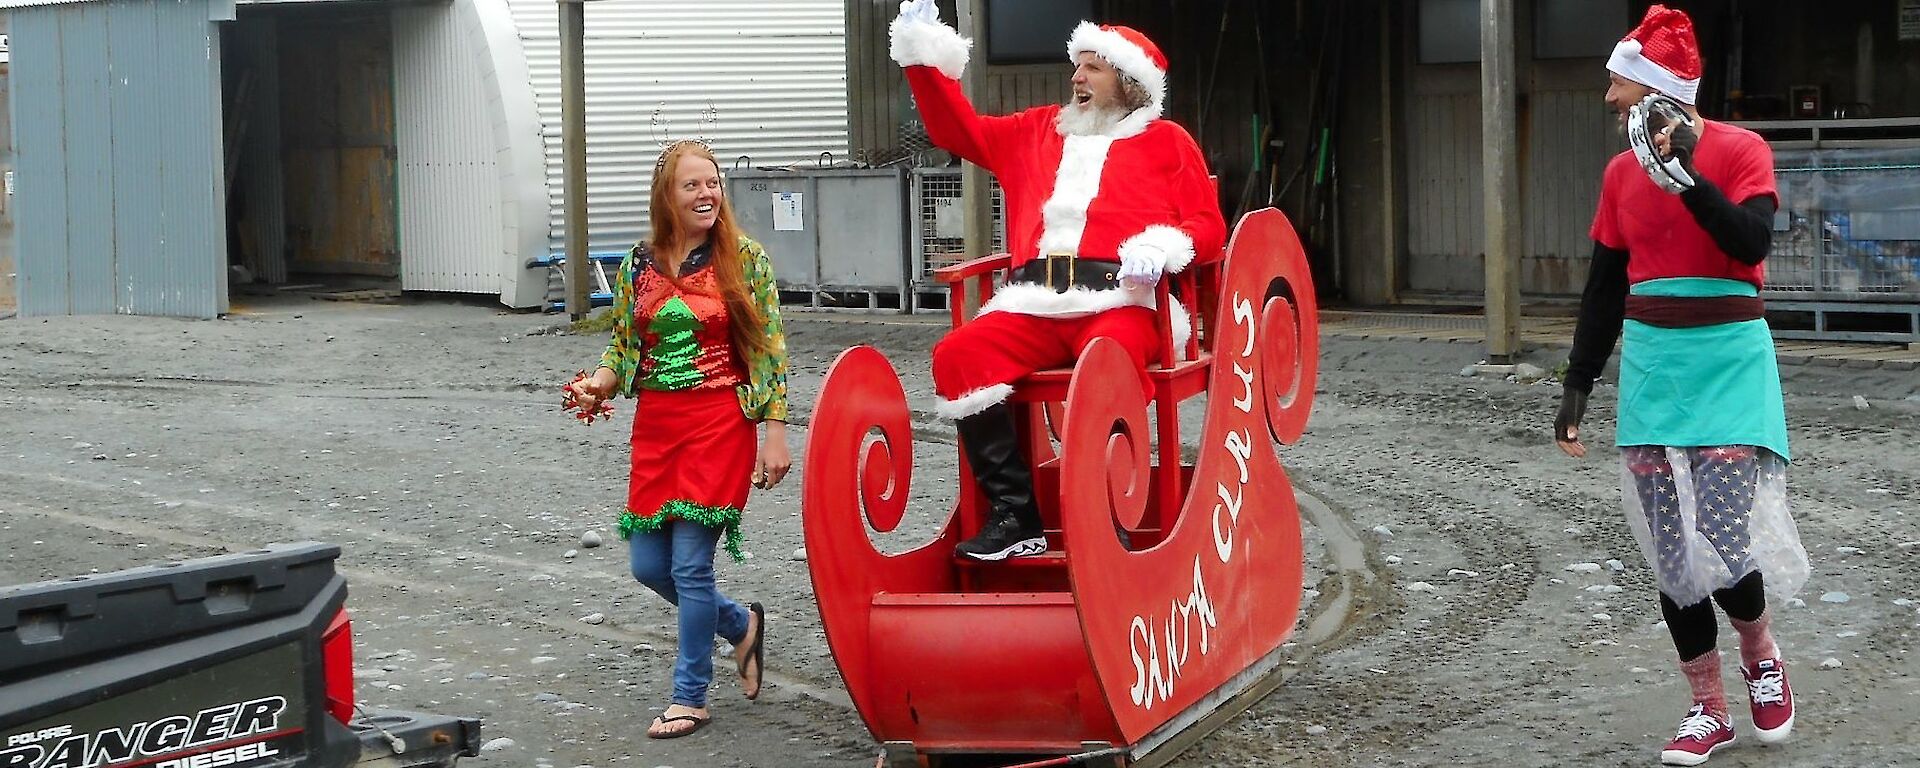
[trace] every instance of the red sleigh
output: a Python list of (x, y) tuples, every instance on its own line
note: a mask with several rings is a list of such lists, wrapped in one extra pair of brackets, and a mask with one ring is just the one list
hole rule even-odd
[[(809, 430), (802, 506), (809, 565), (827, 638), (852, 699), (889, 763), (924, 766), (954, 754), (1070, 754), (1105, 748), (1121, 761), (1140, 758), (1257, 683), (1279, 664), (1280, 647), (1293, 630), (1303, 589), (1299, 510), (1274, 446), (1300, 438), (1310, 413), (1318, 360), (1317, 302), (1300, 242), (1282, 213), (1269, 209), (1246, 214), (1235, 227), (1224, 260), (1186, 271), (1175, 288), (1195, 311), (1195, 332), (1178, 359), (1165, 323), (1151, 401), (1142, 398), (1128, 356), (1110, 340), (1091, 343), (1073, 369), (1037, 373), (1014, 387), (1051, 551), (1046, 556), (983, 564), (954, 558), (953, 546), (979, 528), (986, 507), (962, 459), (956, 509), (933, 542), (898, 555), (882, 554), (871, 537), (899, 526), (910, 494), (913, 442), (908, 406), (898, 375), (879, 351), (863, 346), (843, 351), (826, 377)], [(964, 286), (972, 284), (984, 302), (1008, 259), (1003, 254), (943, 269), (940, 278), (954, 286), (954, 323), (963, 323)], [(1177, 415), (1180, 402), (1209, 391), (1197, 462), (1183, 465)], [(1163, 318), (1171, 300), (1165, 280), (1159, 290)]]

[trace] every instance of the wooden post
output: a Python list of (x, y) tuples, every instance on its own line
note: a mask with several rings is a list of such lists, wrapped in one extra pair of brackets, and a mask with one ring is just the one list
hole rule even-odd
[(558, 0), (561, 60), (564, 178), (565, 267), (567, 279), (566, 308), (571, 318), (578, 321), (590, 312), (586, 156), (584, 44), (584, 0)]
[(1518, 265), (1523, 244), (1524, 217), (1521, 206), (1519, 137), (1517, 131), (1514, 0), (1481, 0), (1481, 76), (1485, 246), (1485, 308), (1488, 363), (1511, 364), (1518, 352), (1518, 316), (1519, 310)]
[(1381, 140), (1380, 145), (1381, 178), (1385, 183), (1378, 184), (1381, 198), (1382, 246), (1379, 263), (1384, 273), (1379, 298), (1382, 304), (1398, 303), (1404, 246), (1401, 207), (1405, 198), (1405, 190), (1396, 171), (1398, 166), (1395, 112), (1400, 68), (1395, 52), (1394, 26), (1399, 12), (1394, 3), (1383, 3), (1380, 12), (1380, 23), (1377, 55), (1380, 61), (1379, 98)]
[[(989, 172), (970, 162), (964, 162), (962, 168), (962, 203), (964, 218), (964, 248), (968, 258), (977, 258), (992, 253), (994, 229)], [(986, 64), (982, 52), (985, 47), (986, 27), (979, 0), (957, 0), (958, 28), (963, 35), (975, 41), (963, 81), (963, 88), (976, 107), (986, 111), (993, 107), (982, 102), (986, 89)]]

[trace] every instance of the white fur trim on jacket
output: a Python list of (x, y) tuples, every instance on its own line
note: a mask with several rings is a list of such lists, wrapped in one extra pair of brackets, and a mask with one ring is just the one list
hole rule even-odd
[(939, 400), (935, 406), (936, 413), (943, 418), (956, 420), (977, 414), (1008, 399), (1013, 391), (1013, 386), (1003, 383), (980, 388), (952, 400)]
[(1069, 136), (1064, 138), (1062, 160), (1057, 168), (1054, 190), (1042, 208), (1043, 230), (1037, 246), (1042, 254), (1053, 252), (1078, 253), (1087, 222), (1087, 210), (1098, 191), (1108, 153), (1114, 139), (1106, 136)]
[[(979, 311), (981, 315), (997, 311), (1041, 317), (1064, 319), (1084, 317), (1124, 306), (1140, 306), (1152, 309), (1156, 307), (1156, 294), (1152, 288), (1118, 288), (1099, 290), (1077, 287), (1062, 293), (1041, 285), (1030, 283), (1013, 283), (1000, 288)], [(1175, 298), (1171, 303), (1173, 341), (1177, 356), (1184, 357), (1184, 347), (1192, 329), (1190, 312)]]
[(920, 65), (932, 66), (949, 78), (960, 79), (968, 61), (972, 41), (960, 35), (958, 31), (943, 24), (931, 24), (901, 16), (894, 19), (890, 26), (890, 41), (889, 52), (892, 59), (902, 67)]
[(1165, 256), (1165, 272), (1178, 273), (1187, 267), (1194, 260), (1195, 250), (1192, 238), (1182, 230), (1172, 226), (1155, 224), (1128, 238), (1119, 245), (1117, 252), (1124, 262), (1130, 250), (1143, 247), (1158, 249)]
[(1109, 135), (1116, 139), (1124, 139), (1139, 135), (1144, 132), (1151, 123), (1160, 118), (1160, 109), (1158, 105), (1145, 106), (1131, 112), (1114, 126)]
[(1162, 114), (1166, 87), (1166, 73), (1155, 65), (1144, 49), (1117, 33), (1103, 29), (1094, 23), (1083, 21), (1073, 32), (1068, 45), (1069, 59), (1083, 52), (1091, 52), (1105, 59), (1119, 71), (1139, 82), (1149, 95), (1150, 120)]
[(1641, 84), (1690, 106), (1695, 105), (1700, 79), (1685, 80), (1644, 56), (1642, 45), (1637, 39), (1623, 39), (1615, 47), (1608, 61), (1607, 68), (1612, 73)]

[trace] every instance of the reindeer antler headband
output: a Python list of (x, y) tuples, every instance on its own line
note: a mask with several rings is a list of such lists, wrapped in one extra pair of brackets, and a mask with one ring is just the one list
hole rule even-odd
[(651, 126), (655, 139), (660, 142), (663, 148), (656, 162), (654, 170), (656, 174), (662, 171), (668, 158), (684, 145), (696, 146), (710, 154), (712, 150), (705, 136), (718, 125), (718, 109), (710, 102), (709, 107), (700, 114), (701, 125), (700, 138), (684, 139), (672, 139), (669, 125), (662, 115), (662, 108), (655, 108), (651, 118)]

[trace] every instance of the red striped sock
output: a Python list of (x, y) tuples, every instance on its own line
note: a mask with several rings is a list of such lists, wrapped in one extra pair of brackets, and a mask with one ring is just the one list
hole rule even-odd
[(1753, 621), (1743, 621), (1729, 617), (1729, 621), (1740, 636), (1740, 653), (1743, 665), (1750, 667), (1761, 660), (1779, 657), (1779, 650), (1770, 631), (1770, 611), (1766, 611)]
[(1727, 716), (1727, 704), (1721, 677), (1721, 656), (1719, 650), (1712, 650), (1690, 661), (1681, 662), (1680, 667), (1686, 677), (1691, 688), (1694, 702), (1702, 706), (1705, 711), (1725, 720)]

